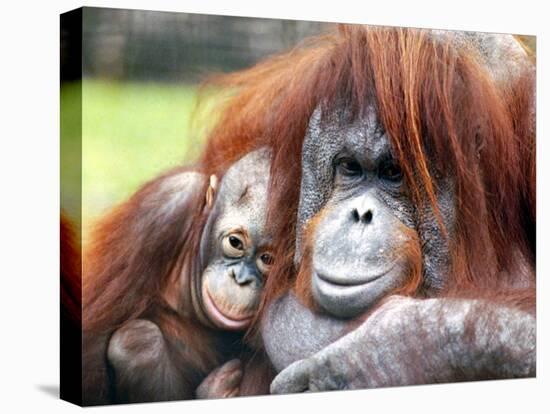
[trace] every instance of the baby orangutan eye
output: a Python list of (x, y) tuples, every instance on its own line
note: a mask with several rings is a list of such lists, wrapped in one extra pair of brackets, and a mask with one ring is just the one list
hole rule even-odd
[(256, 264), (258, 268), (262, 274), (266, 275), (269, 271), (270, 270), (274, 260), (272, 255), (270, 253), (264, 252), (258, 258), (256, 262)]
[(222, 241), (222, 246), (223, 252), (227, 257), (235, 258), (242, 257), (244, 253), (245, 247), (244, 242), (241, 235), (234, 233), (228, 235), (224, 237)]

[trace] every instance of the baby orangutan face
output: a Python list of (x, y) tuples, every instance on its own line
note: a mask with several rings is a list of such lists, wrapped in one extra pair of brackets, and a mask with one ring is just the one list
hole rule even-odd
[[(203, 311), (210, 323), (223, 330), (243, 330), (248, 328), (257, 310), (263, 285), (273, 260), (269, 248), (270, 240), (265, 231), (265, 216), (269, 174), (269, 160), (267, 151), (260, 150), (247, 155), (232, 166), (222, 179), (219, 192), (214, 203), (211, 218), (203, 234), (203, 243), (205, 248), (200, 250), (207, 253), (207, 265), (202, 275), (199, 300)], [(210, 181), (209, 193), (213, 194), (216, 188), (216, 180), (213, 176)], [(211, 201), (212, 197), (207, 194), (207, 200)]]

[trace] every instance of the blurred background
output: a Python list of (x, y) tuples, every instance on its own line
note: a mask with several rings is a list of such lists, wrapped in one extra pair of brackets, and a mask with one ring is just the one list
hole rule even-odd
[[(110, 207), (128, 197), (149, 179), (174, 166), (191, 161), (200, 152), (201, 142), (190, 128), (190, 117), (196, 102), (198, 84), (210, 75), (249, 67), (265, 57), (292, 47), (305, 38), (329, 30), (331, 25), (325, 23), (132, 10), (84, 8), (82, 12), (82, 42), (68, 30), (61, 30), (61, 52), (62, 81), (61, 92), (62, 158), (62, 208), (78, 223), (81, 219), (84, 242), (90, 224)], [(78, 171), (79, 161), (82, 165), (82, 177)], [(82, 122), (78, 122), (79, 110), (82, 114)], [(80, 83), (80, 70), (84, 77)]]

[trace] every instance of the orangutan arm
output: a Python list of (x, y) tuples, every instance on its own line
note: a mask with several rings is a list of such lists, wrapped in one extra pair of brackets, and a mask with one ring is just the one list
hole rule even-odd
[(196, 399), (212, 399), (233, 397), (239, 395), (240, 386), (243, 375), (242, 362), (238, 359), (232, 359), (214, 370), (205, 378), (197, 388), (196, 393)]
[(314, 355), (291, 364), (276, 377), (271, 386), (271, 393), (284, 393), (377, 387), (503, 378), (532, 377), (536, 372), (536, 321), (534, 316), (516, 309), (473, 300), (430, 299), (422, 300), (394, 296), (380, 307), (359, 327)]
[(158, 325), (151, 321), (144, 319), (136, 319), (126, 323), (114, 333), (109, 342), (107, 357), (112, 368), (117, 402), (131, 403), (140, 402), (163, 401), (194, 398), (195, 391), (190, 378), (186, 378), (184, 367), (179, 367), (171, 357), (168, 343)]

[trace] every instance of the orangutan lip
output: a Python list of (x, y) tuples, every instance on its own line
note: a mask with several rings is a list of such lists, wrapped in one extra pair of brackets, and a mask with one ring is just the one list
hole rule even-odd
[(228, 316), (223, 312), (219, 309), (212, 297), (208, 289), (204, 289), (206, 294), (207, 306), (209, 305), (209, 308), (214, 311), (215, 315), (220, 321), (233, 327), (240, 327), (240, 325), (245, 325), (249, 323), (252, 319), (253, 315), (241, 317), (242, 318), (236, 318)]
[(343, 287), (351, 287), (358, 286), (370, 283), (382, 277), (391, 271), (393, 267), (385, 271), (380, 273), (374, 276), (369, 277), (365, 279), (357, 281), (355, 280), (343, 280), (336, 278), (331, 277), (316, 271), (314, 271), (315, 275), (321, 280), (326, 283), (336, 286)]

